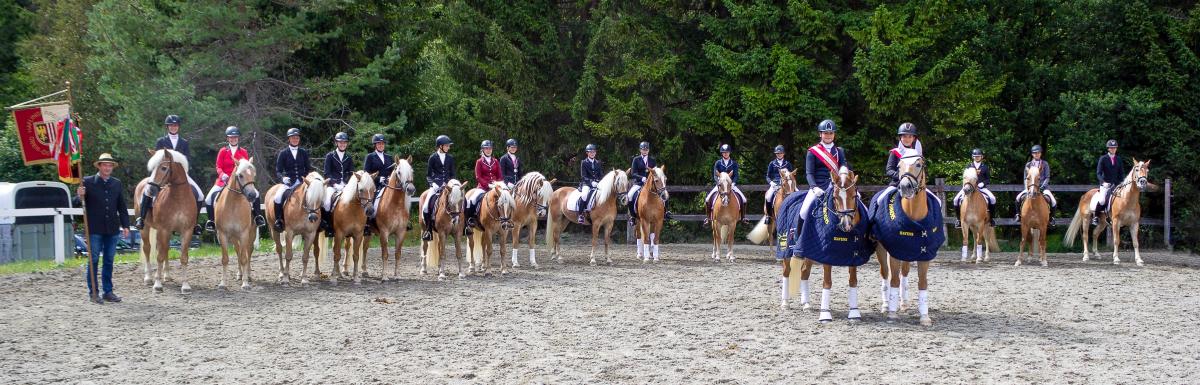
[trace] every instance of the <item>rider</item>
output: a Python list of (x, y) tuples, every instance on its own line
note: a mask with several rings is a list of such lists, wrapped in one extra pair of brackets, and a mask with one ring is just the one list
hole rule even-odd
[[(190, 160), (190, 153), (189, 142), (179, 134), (181, 120), (179, 116), (171, 114), (164, 119), (164, 124), (167, 130), (167, 135), (157, 139), (155, 146), (155, 150), (166, 149), (175, 150)], [(144, 194), (140, 203), (140, 216), (135, 219), (134, 228), (139, 229), (143, 227), (145, 218), (152, 212), (153, 198)], [(193, 189), (194, 193), (197, 198), (197, 213), (204, 206), (204, 196), (199, 186), (189, 175), (187, 180)], [(201, 235), (201, 227), (197, 224), (194, 229), (194, 234)], [(212, 210), (208, 211), (210, 223), (212, 216)]]
[[(489, 190), (492, 182), (502, 181), (501, 168), (499, 161), (492, 156), (493, 150), (493, 142), (490, 140), (483, 140), (480, 146), (480, 158), (475, 162), (474, 173), (478, 188), (485, 191)], [(466, 224), (467, 228), (471, 228), (477, 225), (479, 207), (475, 207), (474, 210), (467, 210), (467, 220)]]
[[(1050, 174), (1050, 169), (1047, 161), (1042, 160), (1043, 148), (1039, 145), (1034, 145), (1031, 150), (1032, 159), (1026, 164), (1024, 170), (1035, 166), (1040, 168), (1039, 184), (1039, 188), (1046, 199), (1048, 199), (1052, 214), (1055, 209), (1057, 204), (1056, 199), (1048, 189)], [(1026, 196), (1025, 190), (1018, 194), (1016, 201), (1018, 210), (1015, 218), (1018, 223), (1020, 222), (1020, 209)]]
[(886, 174), (889, 178), (889, 184), (887, 188), (877, 195), (876, 204), (881, 203), (891, 193), (896, 190), (900, 180), (899, 165), (900, 159), (907, 156), (923, 156), (923, 150), (922, 145), (918, 138), (917, 128), (914, 124), (906, 122), (899, 127), (897, 134), (899, 141), (896, 148), (890, 149), (886, 167)]
[(293, 191), (312, 170), (308, 151), (300, 146), (300, 128), (289, 128), (286, 133), (288, 145), (277, 153), (275, 172), (285, 186), (274, 198), (275, 220), (273, 225), (276, 231), (283, 231), (284, 225), (284, 204)]
[(588, 144), (585, 148), (586, 158), (581, 161), (581, 181), (579, 187), (581, 194), (576, 206), (576, 210), (579, 214), (577, 220), (578, 224), (585, 224), (585, 220), (590, 214), (589, 204), (603, 175), (601, 160), (596, 159), (597, 147), (593, 144)]
[(774, 216), (774, 210), (773, 203), (774, 195), (781, 186), (781, 170), (793, 171), (795, 167), (785, 157), (785, 149), (783, 145), (778, 145), (774, 147), (775, 160), (769, 163), (766, 175), (769, 187), (765, 195), (765, 205), (767, 213), (767, 220)]
[(712, 219), (713, 196), (718, 192), (719, 173), (728, 173), (732, 180), (732, 189), (736, 196), (742, 208), (740, 211), (740, 221), (745, 222), (745, 196), (736, 185), (738, 180), (738, 163), (731, 158), (732, 147), (728, 144), (722, 144), (719, 148), (721, 158), (715, 161), (713, 168), (713, 179), (715, 184), (706, 197), (705, 202), (705, 208), (706, 216), (702, 224), (706, 226), (710, 224)]
[[(651, 169), (657, 166), (656, 159), (649, 156), (650, 148), (649, 142), (644, 141), (639, 144), (639, 155), (632, 158), (631, 173), (633, 187), (627, 192), (627, 200), (632, 203), (628, 205), (629, 221), (631, 225), (637, 223), (637, 217), (635, 204), (632, 204), (646, 181)], [(664, 215), (664, 219), (671, 219), (671, 214), (669, 210), (665, 210)], [(667, 204), (668, 197), (663, 197), (664, 203), (664, 207), (668, 207)]]
[(435, 139), (436, 151), (429, 157), (426, 178), (433, 191), (429, 196), (423, 211), (425, 226), (421, 235), (422, 239), (427, 241), (432, 239), (432, 234), (434, 222), (434, 206), (440, 195), (442, 187), (449, 181), (456, 178), (456, 174), (453, 156), (448, 153), (453, 142), (447, 135), (440, 135)]
[(347, 152), (349, 137), (345, 132), (337, 132), (334, 137), (336, 149), (325, 154), (323, 174), (326, 182), (324, 203), (321, 218), (321, 227), (325, 232), (327, 237), (333, 237), (333, 229), (332, 211), (335, 204), (332, 200), (335, 195), (342, 192), (348, 180), (353, 174), (355, 169), (353, 159)]
[[(369, 174), (377, 174), (376, 180), (374, 181), (376, 189), (375, 205), (379, 205), (379, 198), (387, 185), (389, 178), (393, 171), (392, 169), (395, 165), (395, 160), (393, 156), (386, 154), (385, 149), (386, 144), (385, 137), (381, 132), (373, 135), (372, 139), (374, 151), (368, 154), (364, 160), (364, 166), (363, 170)], [(372, 229), (376, 227), (375, 215), (379, 214), (376, 209), (369, 218), (364, 231), (366, 235), (369, 235)]]
[[(240, 131), (236, 126), (228, 126), (225, 132), (228, 143), (219, 150), (216, 159), (216, 168), (218, 172), (218, 177), (204, 201), (210, 214), (204, 226), (207, 231), (215, 231), (214, 214), (213, 207), (217, 194), (224, 189), (237, 167), (238, 161), (250, 159), (247, 150), (239, 147)], [(265, 226), (265, 221), (261, 206), (261, 196), (252, 203), (252, 212), (256, 226)]]
[(1100, 156), (1097, 161), (1096, 174), (1097, 178), (1101, 183), (1099, 194), (1102, 198), (1097, 204), (1092, 213), (1091, 222), (1092, 227), (1098, 225), (1098, 219), (1100, 214), (1106, 212), (1109, 200), (1116, 186), (1122, 182), (1126, 174), (1125, 168), (1123, 160), (1117, 154), (1118, 144), (1116, 140), (1111, 139), (1106, 142), (1107, 154)]
[(801, 218), (807, 217), (808, 213), (813, 202), (822, 196), (831, 186), (831, 173), (838, 173), (841, 167), (852, 169), (844, 149), (835, 145), (837, 127), (832, 120), (826, 119), (819, 123), (817, 129), (820, 135), (820, 142), (810, 147), (807, 152), (805, 164), (807, 182), (810, 189), (801, 206)]
[(500, 158), (500, 166), (504, 181), (510, 189), (518, 182), (521, 177), (521, 171), (519, 161), (516, 154), (518, 150), (518, 142), (511, 138), (506, 141), (506, 154)]
[[(986, 187), (990, 184), (990, 167), (983, 163), (984, 154), (981, 149), (976, 148), (971, 151), (972, 159), (972, 163), (967, 167), (972, 168), (976, 171), (977, 179), (977, 187), (980, 193), (984, 196), (987, 203), (987, 210), (989, 217), (990, 225), (995, 227), (995, 216), (994, 212), (996, 201), (994, 194)], [(960, 206), (965, 195), (964, 190), (960, 190), (953, 199), (954, 206)], [(962, 223), (957, 223), (955, 228), (961, 228)]]

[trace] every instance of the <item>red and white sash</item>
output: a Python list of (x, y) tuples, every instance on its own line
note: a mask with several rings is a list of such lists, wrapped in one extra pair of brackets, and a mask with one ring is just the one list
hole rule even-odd
[(809, 148), (809, 152), (815, 155), (821, 162), (825, 164), (828, 169), (835, 173), (839, 172), (837, 153), (831, 153), (825, 149), (822, 145), (818, 144)]

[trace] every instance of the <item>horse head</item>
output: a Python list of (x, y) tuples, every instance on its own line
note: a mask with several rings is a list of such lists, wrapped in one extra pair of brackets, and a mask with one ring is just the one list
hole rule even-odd
[(900, 175), (898, 187), (904, 199), (911, 199), (921, 190), (926, 186), (926, 176), (925, 171), (926, 165), (926, 161), (924, 157), (919, 155), (911, 155), (900, 158), (899, 165), (899, 171)]
[(1033, 165), (1030, 165), (1025, 168), (1025, 177), (1024, 184), (1025, 189), (1028, 194), (1035, 194), (1039, 192), (1040, 168), (1037, 164)]
[(395, 189), (402, 189), (410, 196), (416, 194), (416, 188), (413, 182), (414, 172), (411, 163), (411, 156), (405, 159), (398, 159), (392, 171), (388, 186)]
[(668, 193), (666, 189), (666, 183), (665, 166), (660, 166), (658, 167), (652, 168), (648, 174), (646, 184), (650, 186), (650, 192), (659, 196), (664, 201), (668, 199)]
[(729, 205), (729, 195), (732, 191), (732, 180), (729, 174), (725, 172), (720, 172), (717, 177), (717, 189), (722, 205)]
[(253, 162), (253, 158), (248, 159), (240, 159), (232, 177), (233, 179), (234, 191), (240, 193), (250, 202), (256, 201), (260, 195), (255, 184), (257, 172)]
[(155, 196), (160, 192), (162, 187), (166, 185), (177, 184), (187, 184), (187, 171), (188, 167), (187, 158), (180, 153), (173, 150), (161, 149), (154, 152), (154, 155), (148, 160), (147, 169), (150, 174), (150, 182), (148, 183), (147, 192), (150, 196)]
[(838, 226), (841, 231), (846, 232), (851, 232), (861, 219), (861, 215), (858, 211), (857, 199), (858, 195), (857, 187), (858, 177), (854, 172), (843, 166), (837, 174), (830, 171), (831, 175), (831, 183), (832, 187), (829, 195), (831, 198), (834, 214), (838, 219)]
[(492, 183), (491, 190), (494, 197), (493, 207), (495, 207), (498, 214), (497, 216), (503, 230), (511, 230), (514, 226), (512, 219), (515, 208), (515, 200), (511, 192), (507, 187), (505, 183), (497, 181)]
[(972, 193), (977, 187), (978, 179), (977, 170), (973, 167), (966, 167), (963, 172), (962, 179), (963, 191), (967, 193)]
[(628, 174), (622, 170), (614, 169), (609, 173), (612, 177), (612, 183), (611, 188), (618, 196), (618, 200), (621, 205), (628, 205), (628, 195), (629, 185)]
[(445, 187), (448, 191), (444, 192), (446, 203), (446, 213), (450, 215), (453, 224), (457, 225), (463, 206), (465, 200), (462, 182), (455, 179), (452, 179), (446, 183)]
[(363, 208), (365, 214), (369, 217), (375, 216), (374, 200), (376, 196), (375, 191), (375, 187), (373, 180), (377, 178), (378, 173), (369, 173), (361, 170), (353, 173), (357, 180), (356, 186), (354, 186), (354, 193), (360, 204)]
[(798, 190), (795, 177), (795, 173), (785, 169), (780, 169), (780, 189), (784, 196), (788, 195)]
[(1134, 158), (1134, 166), (1130, 175), (1134, 180), (1139, 190), (1146, 190), (1149, 186), (1148, 176), (1149, 174), (1149, 167), (1150, 161), (1139, 161)]

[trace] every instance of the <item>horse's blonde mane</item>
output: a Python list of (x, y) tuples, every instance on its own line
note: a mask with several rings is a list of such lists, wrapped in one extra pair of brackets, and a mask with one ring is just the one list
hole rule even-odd
[(406, 159), (396, 159), (396, 164), (394, 167), (393, 174), (401, 181), (405, 181), (412, 182), (414, 173), (412, 166)]
[(186, 156), (177, 151), (168, 149), (162, 149), (155, 151), (154, 155), (148, 160), (147, 166), (147, 170), (153, 176), (157, 168), (161, 163), (167, 152), (169, 152), (173, 160), (181, 165), (186, 173), (189, 169), (189, 162)]
[(554, 189), (547, 183), (541, 183), (546, 180), (545, 176), (537, 172), (529, 172), (522, 177), (514, 186), (515, 192), (515, 198), (523, 204), (532, 204), (535, 196), (540, 198), (540, 204), (546, 204)]
[(499, 193), (498, 204), (502, 207), (515, 208), (515, 200), (512, 193), (508, 190), (503, 182), (494, 182), (493, 185), (493, 189), (498, 189)]
[(361, 178), (358, 172), (355, 172), (346, 182), (343, 188), (342, 193), (339, 198), (339, 202), (342, 204), (349, 204), (355, 197), (361, 182)]
[(656, 175), (657, 179), (661, 180), (665, 184), (667, 180), (667, 179), (664, 172), (663, 173), (662, 167), (656, 167), (652, 169)]
[(325, 188), (323, 188), (324, 183), (324, 179), (322, 175), (314, 171), (309, 174), (305, 177), (306, 181), (309, 185), (304, 198), (306, 207), (316, 207), (324, 200)]
[(599, 206), (607, 201), (607, 200), (611, 195), (615, 184), (614, 180), (618, 177), (619, 173), (623, 173), (623, 171), (617, 170), (613, 170), (604, 176), (598, 184), (597, 191), (594, 198), (595, 200), (595, 206)]
[(456, 206), (460, 205), (464, 198), (464, 193), (462, 190), (462, 183), (456, 179), (452, 179), (446, 183), (445, 187), (450, 189), (450, 192), (447, 194), (448, 198), (449, 204)]
[(247, 159), (240, 159), (234, 172), (234, 175), (239, 175), (248, 169), (254, 168), (254, 164)]
[(1124, 179), (1122, 184), (1126, 184), (1126, 185), (1130, 184), (1137, 178), (1136, 174), (1146, 162), (1142, 161), (1136, 161), (1131, 169), (1127, 175)]
[(977, 173), (974, 167), (965, 167), (962, 178), (964, 184), (969, 183), (973, 185), (977, 182), (978, 178)]

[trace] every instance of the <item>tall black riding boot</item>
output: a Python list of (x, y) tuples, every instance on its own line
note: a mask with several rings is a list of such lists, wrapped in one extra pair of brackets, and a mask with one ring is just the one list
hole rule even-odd
[(255, 199), (252, 203), (252, 214), (254, 223), (256, 227), (261, 227), (266, 225), (265, 215), (264, 210), (262, 207), (261, 197)]
[(987, 207), (987, 211), (989, 216), (989, 222), (990, 226), (995, 226), (995, 204), (993, 203), (989, 203)]
[(143, 195), (140, 204), (140, 216), (135, 219), (134, 227), (140, 230), (144, 228), (144, 219), (149, 217), (150, 213), (152, 209), (152, 198), (147, 196)]
[(284, 214), (284, 205), (281, 203), (273, 203), (275, 212), (275, 218), (273, 226), (276, 232), (281, 232), (284, 228), (284, 220), (283, 222)]

